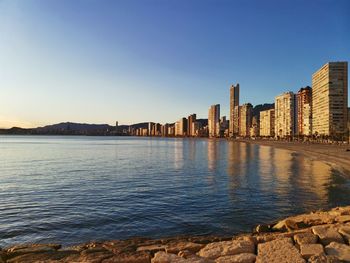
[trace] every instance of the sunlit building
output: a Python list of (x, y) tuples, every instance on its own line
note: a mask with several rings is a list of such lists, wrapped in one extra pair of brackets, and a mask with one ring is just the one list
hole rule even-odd
[(218, 131), (220, 128), (220, 104), (215, 104), (217, 105), (212, 105), (209, 109), (208, 119), (208, 123), (209, 137), (214, 138), (212, 137), (217, 137), (219, 136)]
[(280, 95), (275, 98), (275, 136), (281, 138), (287, 137), (294, 136), (296, 132), (296, 116), (295, 111), (296, 107), (295, 100), (295, 94), (292, 92), (287, 92)]
[(275, 135), (275, 110), (273, 109), (268, 109), (270, 110), (261, 111), (260, 114), (260, 136), (265, 137), (274, 137)]
[(297, 134), (300, 135), (308, 136), (312, 135), (312, 91), (311, 87), (307, 86), (308, 87), (302, 88), (300, 89), (296, 95), (297, 111)]
[(239, 106), (239, 95), (240, 91), (239, 84), (235, 85), (237, 86), (233, 85), (230, 88), (230, 120), (229, 125), (230, 125), (229, 129), (229, 133), (231, 137), (238, 134), (238, 127), (236, 127), (236, 125), (238, 126), (239, 125), (238, 118), (238, 114), (235, 114), (235, 108)]
[(253, 109), (253, 108), (252, 104), (248, 103), (244, 104), (240, 107), (240, 120), (239, 131), (239, 135), (245, 137), (249, 137), (250, 135), (250, 129), (252, 125)]
[(333, 136), (340, 137), (347, 135), (348, 105), (348, 62), (329, 62), (321, 67), (318, 71), (313, 74), (312, 79), (312, 115), (313, 113), (312, 124), (313, 134), (318, 135)]
[(195, 136), (193, 128), (193, 123), (197, 122), (196, 121), (196, 114), (191, 114), (193, 115), (188, 116), (187, 131), (187, 136)]

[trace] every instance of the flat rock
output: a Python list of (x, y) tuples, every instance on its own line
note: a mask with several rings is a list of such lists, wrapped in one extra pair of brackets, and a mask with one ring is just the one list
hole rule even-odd
[(311, 263), (341, 263), (341, 261), (337, 258), (334, 256), (328, 256), (323, 253), (324, 254), (316, 255), (315, 255), (309, 258), (308, 262)]
[(251, 253), (243, 253), (238, 255), (226, 256), (220, 257), (215, 260), (215, 263), (254, 263), (256, 259), (256, 255)]
[(300, 252), (303, 258), (305, 259), (309, 259), (311, 256), (323, 254), (324, 252), (323, 246), (320, 244), (301, 244), (300, 247)]
[(331, 255), (335, 256), (340, 260), (346, 261), (349, 262), (350, 260), (350, 246), (344, 244), (333, 242), (326, 246), (325, 250), (327, 255)]
[(343, 223), (350, 222), (350, 215), (343, 215), (336, 217), (336, 218), (335, 220), (340, 223)]
[(186, 263), (187, 261), (187, 260), (181, 257), (174, 254), (169, 254), (163, 251), (158, 251), (151, 260), (152, 263)]
[[(6, 261), (8, 263), (19, 263), (50, 262), (80, 262), (79, 259), (80, 256), (78, 252), (71, 250), (73, 251), (51, 251), (39, 253), (35, 253), (25, 254), (11, 258)], [(69, 260), (65, 260), (69, 258), (71, 259)]]
[(211, 243), (207, 245), (202, 249), (198, 252), (198, 255), (202, 257), (213, 259), (223, 256), (240, 254), (241, 253), (254, 253), (255, 249), (255, 245), (252, 241), (244, 240), (234, 240), (232, 241), (226, 241)]
[(338, 231), (343, 237), (347, 242), (349, 245), (350, 241), (350, 226), (342, 226), (344, 227), (340, 227)]
[(204, 244), (200, 244), (192, 242), (180, 242), (176, 243), (172, 243), (166, 246), (166, 250), (164, 250), (168, 253), (178, 254), (180, 251), (188, 251), (193, 253), (197, 253), (200, 250), (205, 246)]
[(113, 256), (106, 259), (102, 260), (102, 263), (150, 263), (151, 261), (151, 255), (145, 252), (137, 252), (135, 253), (126, 253)]
[(342, 236), (340, 235), (335, 227), (331, 226), (327, 225), (329, 226), (316, 226), (312, 228), (313, 233), (318, 236), (322, 244), (325, 246), (331, 243), (332, 242), (344, 243)]
[(317, 243), (318, 238), (319, 237), (310, 232), (305, 232), (307, 233), (301, 233), (294, 235), (294, 239), (296, 243), (300, 245), (303, 244), (313, 244)]
[(273, 263), (304, 263), (305, 261), (297, 249), (293, 244), (291, 238), (285, 238), (281, 239), (277, 239), (269, 242), (263, 243), (258, 245), (258, 255), (256, 259), (256, 263), (268, 263), (266, 262)]
[(166, 249), (166, 245), (158, 244), (153, 244), (155, 245), (142, 246), (138, 247), (137, 250), (138, 251), (149, 251), (153, 253), (155, 253), (159, 251), (165, 251)]

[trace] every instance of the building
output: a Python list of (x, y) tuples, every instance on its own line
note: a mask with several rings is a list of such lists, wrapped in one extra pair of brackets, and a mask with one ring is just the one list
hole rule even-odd
[(307, 86), (308, 87), (302, 88), (300, 89), (296, 95), (297, 111), (297, 135), (306, 136), (311, 136), (312, 134), (312, 91), (311, 87)]
[(253, 109), (253, 108), (252, 104), (248, 103), (244, 104), (240, 107), (240, 116), (239, 135), (245, 137), (249, 137), (250, 135), (250, 129), (252, 125)]
[(193, 125), (194, 122), (195, 124), (196, 120), (196, 114), (193, 114), (189, 116), (188, 115), (187, 131), (187, 136), (194, 136)]
[(295, 94), (292, 92), (287, 92), (280, 95), (275, 98), (275, 136), (279, 138), (292, 137), (296, 134), (296, 112)]
[[(238, 135), (239, 135), (240, 131), (240, 118), (241, 106), (235, 106), (234, 109), (234, 114), (233, 123), (234, 121), (233, 128), (233, 136)], [(231, 121), (230, 122), (231, 124)]]
[(259, 120), (258, 116), (253, 116), (252, 121), (252, 125), (250, 129), (250, 137), (258, 137), (260, 133), (259, 124)]
[(181, 118), (180, 120), (176, 122), (175, 127), (175, 136), (186, 136), (187, 130), (187, 119), (185, 118)]
[(219, 137), (223, 137), (228, 136), (229, 125), (229, 121), (227, 120), (226, 116), (224, 116), (220, 118), (220, 122), (218, 134), (219, 134)]
[(209, 108), (208, 121), (208, 128), (209, 136), (210, 138), (217, 137), (219, 136), (218, 131), (220, 128), (220, 104), (215, 104), (217, 105), (213, 105)]
[(265, 137), (274, 137), (275, 135), (275, 110), (273, 109), (268, 109), (270, 110), (261, 111), (260, 114), (260, 136)]
[(312, 124), (313, 134), (317, 135), (334, 137), (339, 139), (346, 135), (347, 135), (347, 126), (348, 114), (347, 110), (348, 104), (348, 62), (329, 62), (321, 67), (319, 70), (312, 75), (312, 115), (313, 113)]
[(239, 84), (235, 85), (237, 86), (233, 85), (230, 88), (230, 119), (229, 126), (230, 124), (229, 131), (230, 137), (234, 137), (233, 136), (238, 134), (238, 127), (237, 128), (236, 125), (238, 126), (239, 122), (238, 117), (236, 106), (237, 108), (239, 105), (239, 95), (240, 91)]

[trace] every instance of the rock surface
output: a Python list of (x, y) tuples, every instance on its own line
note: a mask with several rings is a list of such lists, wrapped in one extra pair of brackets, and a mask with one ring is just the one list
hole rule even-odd
[(326, 212), (315, 212), (308, 214), (295, 216), (284, 219), (275, 224), (265, 225), (255, 228), (254, 233), (241, 235), (233, 237), (217, 237), (213, 236), (191, 237), (177, 237), (166, 239), (155, 240), (139, 238), (101, 242), (95, 242), (64, 248), (56, 244), (31, 244), (14, 246), (0, 249), (0, 263), (53, 263), (57, 262), (64, 263), (78, 262), (95, 263), (200, 263), (251, 263), (255, 262), (266, 263), (297, 263), (306, 262), (315, 263), (350, 262), (350, 206), (336, 208)]

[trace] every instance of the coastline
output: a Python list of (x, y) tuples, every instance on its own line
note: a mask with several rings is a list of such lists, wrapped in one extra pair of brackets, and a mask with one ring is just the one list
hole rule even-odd
[(288, 150), (312, 159), (321, 161), (330, 165), (336, 169), (341, 171), (348, 177), (350, 177), (350, 152), (346, 149), (350, 149), (350, 145), (333, 145), (327, 144), (309, 143), (280, 141), (266, 140), (254, 140), (240, 139), (235, 141), (263, 146), (267, 146), (282, 149)]
[(106, 263), (110, 262), (123, 263), (169, 263), (173, 262), (180, 263), (226, 263), (230, 262), (237, 263), (266, 263), (270, 262), (293, 263), (311, 262), (316, 263), (325, 262), (350, 262), (350, 206), (334, 208), (328, 211), (319, 211), (288, 217), (274, 224), (257, 226), (252, 233), (247, 233), (225, 238), (209, 236), (205, 237), (177, 237), (156, 240), (141, 238), (136, 238), (125, 240), (114, 240), (102, 242), (92, 242), (69, 247), (63, 247), (58, 244), (36, 244), (18, 245), (7, 248), (0, 249), (0, 263), (63, 262), (85, 262)]

